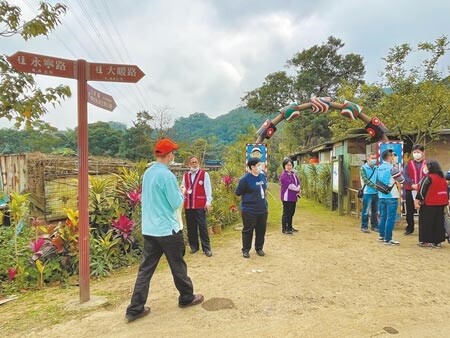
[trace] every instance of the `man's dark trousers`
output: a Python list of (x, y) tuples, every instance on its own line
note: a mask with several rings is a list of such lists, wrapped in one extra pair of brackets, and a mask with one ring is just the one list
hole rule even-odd
[(147, 300), (151, 279), (161, 257), (164, 252), (170, 267), (175, 285), (180, 294), (178, 301), (180, 305), (186, 305), (192, 302), (194, 298), (192, 281), (187, 274), (187, 266), (184, 260), (185, 248), (182, 231), (169, 236), (157, 237), (144, 235), (144, 242), (143, 255), (130, 304), (127, 308), (126, 314), (133, 316), (140, 314), (144, 311), (144, 306)]
[(185, 211), (188, 239), (191, 250), (195, 252), (195, 251), (199, 250), (199, 234), (202, 247), (203, 252), (211, 251), (210, 240), (207, 227), (206, 218), (206, 213), (205, 209), (201, 208), (202, 209), (185, 209)]

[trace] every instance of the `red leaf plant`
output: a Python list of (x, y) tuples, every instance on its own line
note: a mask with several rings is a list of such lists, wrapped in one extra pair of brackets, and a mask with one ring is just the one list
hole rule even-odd
[(119, 236), (123, 238), (126, 241), (133, 241), (131, 234), (134, 227), (135, 223), (132, 219), (130, 219), (125, 215), (121, 214), (118, 219), (112, 221), (112, 224)]
[(127, 194), (128, 197), (132, 206), (134, 207), (140, 203), (141, 199), (141, 191), (139, 188), (138, 190), (134, 190), (128, 193)]
[(32, 239), (30, 244), (31, 250), (35, 253), (39, 252), (39, 251), (44, 243), (44, 238), (40, 237), (36, 240), (34, 240)]
[(18, 270), (17, 266), (16, 268), (8, 268), (8, 280), (10, 281), (14, 280), (16, 275), (18, 271)]

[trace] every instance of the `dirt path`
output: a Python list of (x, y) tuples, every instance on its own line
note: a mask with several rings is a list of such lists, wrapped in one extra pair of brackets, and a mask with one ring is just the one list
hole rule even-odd
[(401, 241), (400, 247), (388, 247), (378, 242), (376, 233), (364, 234), (359, 231), (357, 218), (340, 217), (325, 210), (319, 213), (303, 211), (301, 203), (295, 218), (295, 225), (301, 231), (292, 236), (282, 235), (278, 228), (269, 229), (266, 239), (266, 257), (258, 257), (253, 250), (250, 259), (241, 258), (239, 231), (221, 235), (220, 244), (215, 244), (212, 259), (200, 254), (187, 255), (189, 274), (193, 280), (196, 291), (205, 294), (206, 301), (203, 305), (185, 309), (177, 308), (177, 293), (168, 270), (157, 271), (154, 277), (148, 302), (153, 312), (149, 316), (129, 324), (124, 324), (124, 313), (135, 277), (135, 269), (125, 276), (104, 281), (92, 289), (93, 294), (105, 287), (122, 292), (120, 305), (100, 309), (83, 317), (42, 329), (18, 333), (18, 337), (230, 337), (385, 337), (395, 333), (397, 337), (448, 337), (450, 332), (450, 289), (449, 285), (450, 245), (445, 244), (443, 249), (427, 249), (416, 246), (417, 236), (407, 237), (401, 235), (403, 227), (397, 226), (394, 237)]

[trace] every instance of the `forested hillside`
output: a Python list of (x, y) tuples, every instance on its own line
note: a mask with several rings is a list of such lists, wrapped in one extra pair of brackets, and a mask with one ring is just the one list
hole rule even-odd
[(209, 139), (216, 136), (218, 143), (228, 143), (236, 140), (237, 135), (245, 133), (252, 124), (257, 128), (264, 122), (265, 118), (263, 115), (254, 113), (246, 108), (239, 108), (213, 119), (202, 113), (197, 113), (193, 114), (188, 117), (183, 117), (176, 120), (173, 127), (170, 132), (170, 136), (177, 141), (192, 142), (200, 138)]
[[(184, 118), (180, 118), (176, 120), (173, 127), (168, 130), (169, 136), (182, 144), (194, 144), (200, 140), (206, 140), (210, 151), (214, 150), (214, 158), (219, 157), (224, 146), (235, 141), (239, 135), (247, 133), (250, 127), (258, 128), (266, 118), (260, 114), (256, 114), (246, 108), (240, 108), (213, 119), (204, 114), (196, 113)], [(136, 161), (142, 158), (148, 158), (157, 133), (148, 123), (148, 119), (144, 121), (138, 118), (132, 127), (127, 128), (124, 124), (111, 121), (107, 122), (97, 122), (89, 124), (89, 154), (98, 155), (127, 158)], [(60, 131), (44, 122), (36, 128), (18, 130), (14, 128), (6, 129), (0, 129), (0, 154), (10, 154), (28, 152), (38, 152), (60, 154), (77, 154), (77, 128)]]

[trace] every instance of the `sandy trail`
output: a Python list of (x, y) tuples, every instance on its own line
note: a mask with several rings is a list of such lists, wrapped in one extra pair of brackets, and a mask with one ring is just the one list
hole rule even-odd
[(126, 293), (124, 302), (117, 307), (101, 308), (83, 317), (42, 329), (19, 333), (16, 337), (137, 337), (142, 336), (163, 337), (384, 337), (394, 334), (398, 337), (448, 337), (450, 332), (450, 290), (448, 286), (450, 262), (450, 245), (444, 244), (442, 249), (418, 248), (416, 235), (404, 237), (402, 233), (403, 226), (398, 226), (393, 237), (402, 241), (399, 247), (386, 246), (377, 241), (377, 233), (364, 234), (359, 231), (359, 219), (337, 216), (326, 211), (320, 216), (301, 209), (301, 205), (296, 214), (294, 226), (301, 230), (292, 236), (283, 235), (279, 229), (271, 228), (266, 235), (265, 257), (260, 257), (252, 250), (250, 259), (243, 259), (240, 253), (240, 233), (224, 236), (213, 249), (214, 257), (208, 258), (201, 254), (187, 255), (189, 274), (193, 280), (196, 291), (205, 294), (205, 305), (180, 310), (177, 306), (177, 293), (168, 270), (157, 271), (152, 282), (148, 303), (153, 311), (149, 316), (129, 324), (124, 324), (124, 315), (135, 276), (135, 268), (119, 280), (109, 279), (106, 283)]

